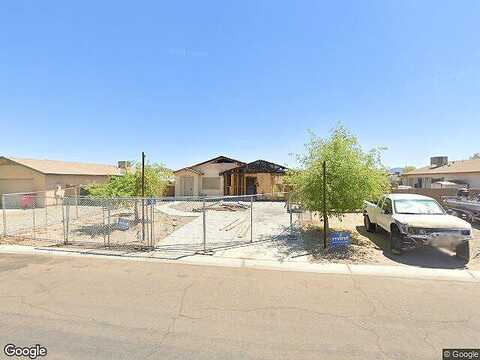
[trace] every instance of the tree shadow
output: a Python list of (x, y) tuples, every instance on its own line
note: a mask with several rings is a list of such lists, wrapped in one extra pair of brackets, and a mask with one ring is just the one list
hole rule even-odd
[[(73, 234), (81, 236), (88, 236), (92, 238), (99, 236), (103, 236), (112, 235), (112, 233), (116, 231), (120, 231), (125, 232), (130, 231), (140, 224), (140, 220), (127, 220), (128, 228), (124, 227), (117, 222), (109, 224), (104, 224), (100, 223), (96, 224), (78, 224), (71, 230)], [(145, 221), (145, 225), (149, 223), (149, 221)]]
[(391, 253), (390, 248), (389, 234), (382, 229), (377, 229), (376, 233), (371, 233), (367, 232), (364, 226), (357, 226), (356, 229), (359, 234), (367, 238), (382, 250), (384, 256), (394, 262), (401, 264), (426, 268), (451, 269), (461, 269), (466, 267), (467, 263), (465, 260), (456, 257), (445, 250), (432, 247), (424, 247), (404, 252), (401, 256), (395, 255)]

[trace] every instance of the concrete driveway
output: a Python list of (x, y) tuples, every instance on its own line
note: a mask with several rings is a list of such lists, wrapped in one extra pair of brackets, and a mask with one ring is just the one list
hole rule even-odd
[(11, 343), (22, 346), (40, 344), (48, 348), (48, 359), (166, 359), (358, 359), (421, 360), (440, 359), (442, 348), (461, 347), (466, 348), (477, 347), (480, 342), (480, 318), (477, 300), (480, 296), (479, 283), (405, 279), (344, 275), (333, 275), (196, 266), (91, 258), (0, 254), (0, 338), (4, 345)]
[[(248, 244), (252, 240), (255, 242), (265, 241), (274, 239), (282, 234), (288, 229), (290, 218), (283, 202), (255, 202), (253, 206), (253, 240), (251, 236), (250, 208), (234, 211), (222, 211), (208, 210), (206, 213), (206, 239), (207, 249), (217, 249), (239, 245)], [(195, 219), (177, 230), (156, 244), (158, 249), (201, 249), (203, 242), (203, 217), (198, 215)]]

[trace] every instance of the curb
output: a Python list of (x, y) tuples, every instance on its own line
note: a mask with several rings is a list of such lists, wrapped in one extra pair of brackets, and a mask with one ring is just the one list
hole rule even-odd
[(142, 256), (137, 254), (123, 255), (114, 252), (107, 254), (91, 253), (87, 250), (76, 251), (71, 249), (39, 249), (28, 246), (10, 245), (0, 245), (0, 254), (16, 254), (62, 256), (84, 257), (110, 259), (126, 261), (158, 262), (169, 264), (177, 264), (199, 266), (210, 266), (264, 270), (299, 272), (322, 274), (358, 276), (369, 276), (412, 279), (451, 281), (480, 283), (480, 271), (475, 271), (464, 269), (443, 269), (421, 268), (400, 265), (396, 266), (386, 265), (350, 264), (328, 263), (316, 264), (294, 261), (286, 261), (243, 259), (198, 255), (192, 255), (177, 260), (157, 258), (153, 255), (146, 255)]

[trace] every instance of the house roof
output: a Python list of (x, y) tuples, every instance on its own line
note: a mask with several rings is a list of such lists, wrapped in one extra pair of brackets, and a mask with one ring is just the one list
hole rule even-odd
[(480, 159), (473, 159), (471, 160), (467, 160), (451, 161), (447, 164), (442, 166), (428, 166), (413, 170), (403, 174), (404, 176), (419, 175), (431, 175), (444, 174), (467, 173), (480, 173)]
[(203, 175), (204, 174), (200, 171), (194, 168), (190, 167), (185, 167), (187, 168), (183, 168), (174, 172), (174, 173), (178, 173), (182, 171), (185, 171), (194, 173), (199, 175)]
[(98, 164), (90, 163), (70, 162), (54, 160), (32, 159), (26, 159), (1, 156), (0, 159), (5, 159), (24, 166), (43, 174), (54, 175), (79, 175), (102, 176), (113, 176), (122, 175), (122, 170), (113, 165)]
[(284, 167), (284, 166), (263, 160), (256, 160), (256, 161), (246, 164), (237, 167), (223, 172), (222, 171), (221, 176), (223, 174), (235, 172), (252, 173), (274, 173), (283, 174), (287, 172), (288, 168)]
[(186, 167), (182, 168), (178, 170), (174, 171), (174, 173), (177, 173), (181, 171), (190, 171), (201, 174), (202, 173), (198, 171), (193, 168), (209, 163), (226, 162), (228, 162), (241, 164), (245, 164), (244, 162), (231, 158), (224, 156), (217, 156), (217, 157)]

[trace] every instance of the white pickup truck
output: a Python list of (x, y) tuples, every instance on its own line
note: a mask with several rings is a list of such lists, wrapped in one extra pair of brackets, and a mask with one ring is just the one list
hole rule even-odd
[(364, 222), (366, 230), (374, 233), (379, 226), (390, 234), (390, 245), (392, 253), (400, 255), (403, 251), (425, 245), (446, 248), (455, 252), (457, 257), (464, 259), (468, 262), (470, 256), (469, 243), (471, 239), (472, 229), (470, 223), (456, 217), (447, 214), (440, 204), (433, 199), (425, 196), (412, 194), (391, 194), (383, 196), (377, 203), (365, 201), (364, 206)]

